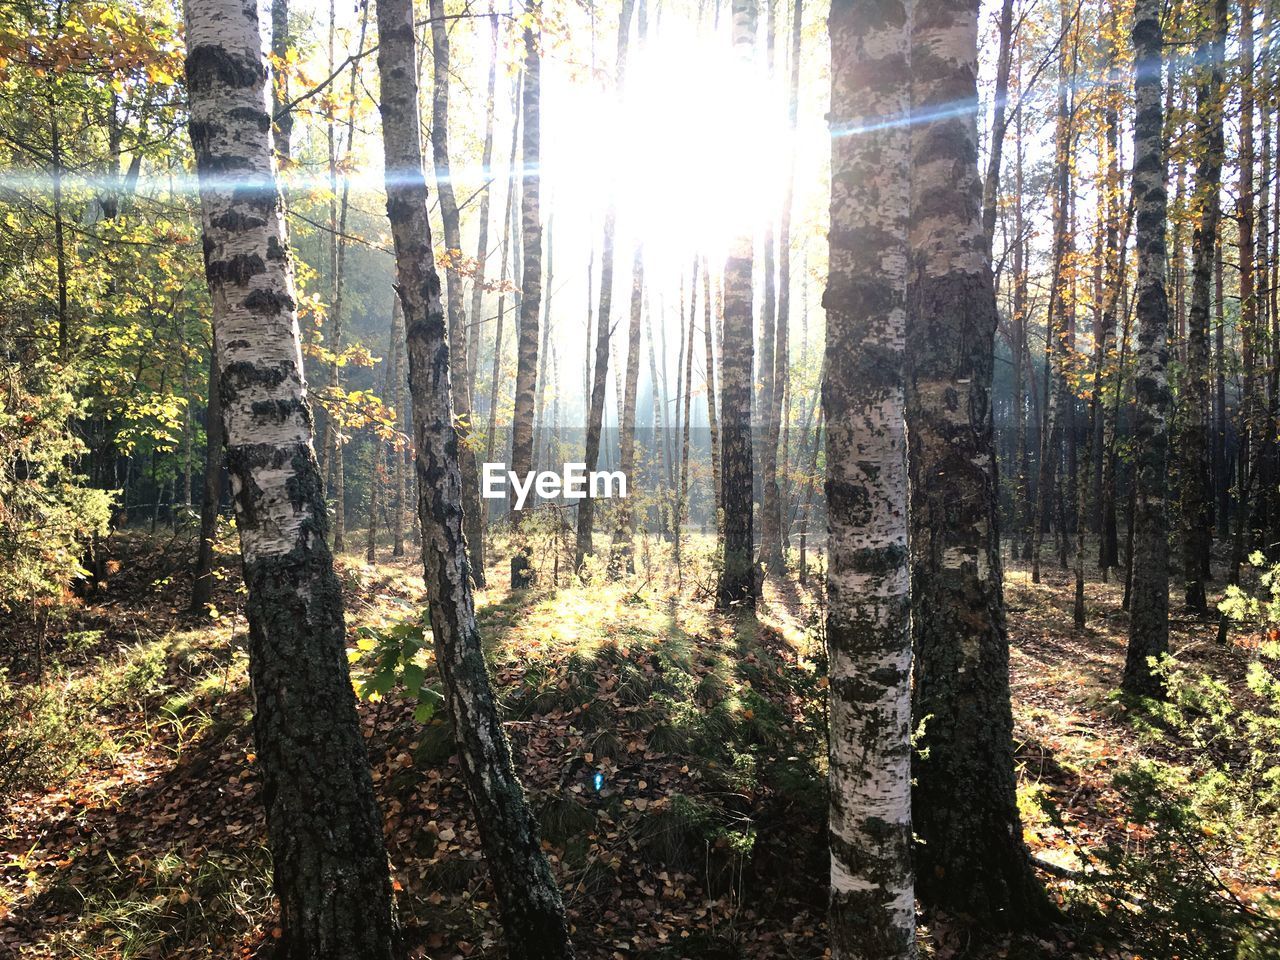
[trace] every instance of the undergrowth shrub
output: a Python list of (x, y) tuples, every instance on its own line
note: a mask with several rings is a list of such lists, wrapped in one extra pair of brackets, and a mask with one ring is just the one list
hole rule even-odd
[(17, 791), (43, 787), (60, 780), (72, 771), (88, 746), (82, 716), (65, 689), (54, 685), (34, 686), (11, 684), (6, 670), (0, 670), (0, 803)]
[(1094, 852), (1098, 868), (1086, 874), (1110, 916), (1110, 925), (1146, 956), (1209, 960), (1260, 960), (1280, 956), (1280, 901), (1268, 893), (1280, 870), (1280, 704), (1280, 644), (1265, 644), (1247, 667), (1243, 688), (1194, 670), (1171, 657), (1156, 665), (1167, 689), (1167, 701), (1146, 700), (1132, 717), (1147, 756), (1117, 772), (1114, 782), (1122, 799), (1127, 831)]
[(80, 561), (87, 541), (105, 533), (113, 494), (89, 487), (75, 469), (86, 448), (71, 426), (84, 411), (84, 404), (74, 398), (75, 378), (68, 370), (47, 362), (23, 363), (6, 359), (0, 362), (0, 613), (60, 597), (72, 578), (84, 574)]

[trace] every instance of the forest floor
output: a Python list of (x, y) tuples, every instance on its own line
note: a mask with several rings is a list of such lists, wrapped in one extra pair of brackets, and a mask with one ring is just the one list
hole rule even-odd
[[(520, 768), (566, 899), (580, 958), (819, 958), (825, 952), (825, 717), (820, 594), (792, 579), (770, 584), (757, 614), (728, 617), (712, 613), (705, 551), (674, 565), (655, 547), (642, 551), (642, 573), (624, 583), (560, 586), (511, 594), (500, 584), (479, 594), (480, 620)], [(12, 641), (8, 672), (0, 678), (0, 958), (270, 958), (276, 930), (252, 742), (244, 623), (237, 569), (228, 555), (210, 615), (187, 617), (189, 542), (126, 533), (116, 537), (106, 588), (49, 622), (43, 681), (35, 677), (35, 625), (0, 622)], [(1016, 564), (1006, 575), (1020, 798), (1028, 838), (1051, 896), (1064, 908), (1062, 923), (1034, 935), (973, 941), (961, 926), (939, 917), (920, 931), (928, 957), (1158, 957), (1135, 930), (1135, 917), (1157, 914), (1141, 890), (1114, 895), (1097, 882), (1099, 849), (1164, 856), (1115, 774), (1154, 756), (1190, 769), (1195, 745), (1153, 735), (1142, 711), (1116, 696), (1128, 617), (1120, 610), (1121, 584), (1088, 583), (1089, 628), (1071, 628), (1069, 574), (1053, 568), (1038, 585)], [(444, 719), (430, 713), (430, 679), (420, 702), (398, 685), (362, 700), (360, 710), (383, 814), (400, 915), (415, 958), (501, 957), (501, 936), (476, 832)], [(372, 565), (346, 554), (339, 559), (347, 598), (353, 678), (369, 693), (384, 646), (416, 621), (424, 589), (413, 557)], [(1188, 669), (1220, 679), (1231, 696), (1247, 697), (1246, 670), (1258, 654), (1251, 639), (1219, 647), (1214, 623), (1179, 617), (1173, 624), (1173, 652)], [(1255, 913), (1280, 889), (1280, 864), (1273, 844), (1244, 858), (1196, 850), (1212, 893)], [(1191, 938), (1180, 957), (1219, 956)]]

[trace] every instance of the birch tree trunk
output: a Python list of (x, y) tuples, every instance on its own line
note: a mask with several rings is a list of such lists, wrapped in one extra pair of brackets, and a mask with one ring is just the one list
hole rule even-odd
[[(997, 483), (990, 398), (997, 310), (987, 243), (981, 220), (982, 187), (977, 168), (977, 7), (961, 0), (916, 0), (912, 25), (911, 205), (906, 334), (907, 363), (906, 414), (910, 447), (911, 619), (915, 655), (913, 717), (924, 726), (923, 742), (914, 750), (912, 823), (922, 842), (916, 846), (917, 893), (924, 904), (994, 927), (1028, 924), (1047, 913), (1047, 903), (1033, 876), (1018, 814), (1014, 773), (1008, 651), (997, 518)], [(972, 110), (957, 114), (956, 103), (973, 104)]]
[(1262, 441), (1263, 461), (1260, 465), (1260, 483), (1256, 529), (1265, 553), (1274, 560), (1280, 553), (1280, 486), (1276, 474), (1280, 468), (1280, 455), (1277, 451), (1277, 421), (1280, 410), (1280, 317), (1272, 259), (1280, 226), (1280, 190), (1276, 190), (1277, 214), (1274, 219), (1269, 217), (1272, 169), (1272, 147), (1271, 124), (1275, 81), (1274, 66), (1273, 5), (1265, 2), (1262, 6), (1261, 49), (1257, 81), (1261, 134), (1261, 168), (1259, 182), (1256, 268), (1258, 276), (1259, 330), (1268, 343), (1265, 391), (1267, 406), (1263, 418)]
[(1258, 346), (1258, 305), (1255, 276), (1255, 179), (1254, 112), (1256, 92), (1254, 82), (1254, 5), (1252, 0), (1242, 0), (1240, 7), (1239, 45), (1240, 100), (1239, 181), (1237, 195), (1237, 244), (1239, 260), (1239, 331), (1241, 346), (1242, 385), (1238, 411), (1236, 526), (1235, 540), (1241, 544), (1234, 552), (1241, 557), (1247, 549), (1247, 539), (1241, 530), (1247, 527), (1251, 505), (1244, 491), (1251, 483), (1252, 464), (1255, 454), (1259, 393), (1256, 373)]
[(518, 183), (518, 150), (520, 126), (520, 96), (521, 82), (518, 76), (513, 86), (513, 116), (511, 145), (508, 168), (508, 188), (505, 202), (504, 221), (502, 240), (498, 306), (495, 324), (493, 354), (488, 403), (488, 421), (486, 437), (486, 461), (492, 461), (496, 441), (498, 396), (501, 368), (511, 247), (513, 236), (513, 214)]
[(1092, 374), (1092, 386), (1089, 399), (1089, 411), (1084, 456), (1076, 477), (1076, 537), (1074, 563), (1074, 576), (1073, 623), (1078, 630), (1086, 626), (1085, 579), (1085, 542), (1089, 521), (1090, 492), (1093, 483), (1094, 459), (1101, 447), (1095, 427), (1101, 426), (1102, 390), (1106, 357), (1106, 338), (1102, 333), (1104, 321), (1102, 303), (1103, 296), (1102, 269), (1103, 231), (1099, 231), (1095, 292), (1096, 335)]
[(1224, 541), (1229, 537), (1230, 493), (1231, 483), (1227, 452), (1227, 428), (1225, 317), (1225, 304), (1222, 253), (1222, 240), (1220, 236), (1215, 244), (1214, 259), (1215, 310), (1214, 344), (1215, 348), (1214, 379), (1214, 433), (1213, 442), (1214, 482), (1216, 493), (1215, 517), (1218, 537)]
[[(523, 127), (522, 150), (521, 242), (523, 261), (517, 335), (517, 365), (512, 432), (511, 470), (521, 477), (533, 469), (534, 414), (539, 352), (539, 312), (542, 293), (542, 232), (540, 206), (540, 80), (541, 74), (540, 35), (541, 1), (533, 0), (528, 6), (523, 37), (525, 53), (522, 97)], [(532, 582), (531, 550), (517, 533), (515, 552), (511, 560), (511, 588), (528, 587)], [(511, 502), (513, 526), (518, 531), (522, 511), (515, 510), (514, 494)]]
[(347, 665), (341, 589), (326, 542), (327, 514), (312, 439), (312, 415), (305, 388), (291, 262), (273, 161), (267, 68), (257, 4), (246, 0), (202, 0), (186, 6), (187, 72), (191, 136), (200, 180), (206, 274), (212, 299), (224, 430), (248, 597), (251, 681), (255, 699), (254, 731), (274, 870), (274, 887), (281, 904), (281, 956), (302, 960), (394, 957), (396, 935), (380, 814), (376, 804)]
[(679, 480), (674, 522), (675, 544), (674, 555), (678, 576), (682, 577), (681, 550), (683, 525), (688, 513), (689, 491), (689, 467), (692, 397), (692, 359), (695, 329), (698, 269), (699, 262), (695, 257), (692, 268), (687, 333), (685, 338), (683, 392), (685, 397), (681, 419), (681, 450)]
[(1007, 126), (1006, 107), (1013, 52), (1013, 22), (1014, 0), (1002, 0), (999, 24), (999, 45), (996, 80), (992, 108), (992, 122), (988, 153), (988, 164), (986, 177), (983, 185), (982, 226), (990, 257), (993, 249), (998, 202), (1003, 145)]
[(1207, 63), (1199, 67), (1196, 94), (1196, 117), (1199, 154), (1193, 200), (1193, 255), (1181, 440), (1179, 444), (1183, 525), (1183, 570), (1186, 608), (1198, 613), (1207, 613), (1206, 579), (1212, 536), (1212, 504), (1208, 413), (1210, 405), (1209, 327), (1216, 237), (1220, 220), (1220, 191), (1224, 149), (1222, 103), (1224, 47), (1228, 13), (1227, 0), (1215, 0), (1206, 29)]
[[(656, 431), (660, 424), (671, 424), (673, 432), (678, 421), (679, 384), (677, 379), (674, 402), (678, 405), (673, 412), (668, 369), (668, 352), (665, 298), (660, 291), (658, 317), (656, 325), (652, 312), (648, 316), (648, 332), (652, 383), (661, 387), (654, 390), (655, 410), (654, 426)], [(662, 459), (666, 480), (666, 487), (659, 491), (658, 499), (662, 521), (661, 529), (665, 538), (669, 532), (669, 503), (676, 483), (675, 448), (673, 437), (664, 430), (661, 437), (655, 436), (655, 441), (662, 452)], [(659, 333), (661, 337), (660, 349), (656, 354)], [(659, 373), (659, 359), (662, 368)]]
[[(1023, 109), (1020, 101), (1015, 113), (1015, 157), (1012, 322), (1013, 335), (1013, 398), (1015, 422), (1015, 519), (1014, 556), (1029, 560), (1035, 519), (1030, 498), (1030, 472), (1027, 438), (1027, 386), (1030, 373), (1027, 330), (1028, 244), (1024, 199), (1025, 170), (1023, 140)], [(1022, 94), (1022, 54), (1019, 42), (1016, 80), (1020, 99)]]
[[(753, 338), (752, 236), (749, 230), (733, 240), (725, 268), (723, 338), (720, 397), (723, 525), (721, 568), (717, 586), (717, 608), (753, 606), (758, 595), (753, 557), (753, 489), (752, 416)], [(757, 15), (756, 0), (732, 0), (733, 38), (738, 57), (749, 63), (755, 40)]]
[[(654, 459), (654, 468), (658, 473), (658, 486), (653, 495), (653, 509), (656, 514), (658, 533), (666, 540), (668, 533), (667, 496), (675, 482), (671, 467), (670, 451), (666, 436), (668, 400), (666, 394), (666, 377), (659, 374), (654, 316), (650, 302), (646, 291), (644, 302), (645, 338), (647, 343), (650, 374), (651, 414), (651, 446), (657, 450), (650, 452)], [(659, 322), (663, 319), (662, 301), (659, 297)], [(665, 358), (665, 341), (663, 345)]]
[[(1104, 389), (1108, 359), (1114, 345), (1114, 328), (1122, 278), (1122, 262), (1119, 247), (1119, 180), (1116, 127), (1115, 88), (1110, 84), (1104, 89), (1103, 126), (1096, 132), (1098, 155), (1097, 187), (1100, 199), (1098, 224), (1095, 237), (1093, 306), (1095, 343), (1084, 466), (1077, 478), (1075, 585), (1073, 620), (1077, 630), (1086, 626), (1086, 609), (1084, 591), (1085, 571), (1085, 539), (1090, 518), (1089, 502), (1100, 503), (1103, 484), (1101, 464), (1106, 458)], [(1114, 47), (1104, 41), (1098, 49), (1114, 57)], [(1102, 515), (1099, 511), (1097, 529), (1102, 532)], [(1103, 567), (1104, 582), (1108, 571)]]
[[(778, 461), (778, 434), (774, 429), (773, 415), (775, 396), (779, 396), (777, 354), (776, 238), (773, 219), (771, 215), (766, 221), (761, 245), (763, 282), (761, 313), (760, 351), (757, 376), (760, 384), (758, 407), (763, 436), (759, 454), (761, 492), (760, 501), (760, 566), (763, 572), (780, 574), (785, 568), (781, 546), (780, 490), (777, 477)], [(770, 85), (774, 83), (776, 35), (776, 0), (763, 0), (766, 12), (765, 49), (766, 61), (766, 79)]]
[[(638, 246), (634, 253), (632, 272), (632, 288), (628, 329), (628, 343), (623, 390), (623, 402), (619, 427), (620, 470), (629, 478), (635, 477), (635, 439), (643, 314), (644, 280), (643, 250)], [(624, 498), (618, 507), (618, 526), (612, 538), (610, 568), (615, 573), (634, 573), (633, 545), (635, 533), (635, 511), (630, 498)]]
[[(763, 411), (766, 418), (762, 513), (763, 523), (761, 556), (765, 569), (777, 575), (785, 573), (785, 545), (788, 540), (782, 490), (778, 477), (785, 404), (789, 394), (790, 357), (789, 352), (789, 330), (791, 271), (791, 225), (794, 187), (795, 155), (794, 147), (789, 156), (778, 237), (778, 278), (775, 322), (773, 331), (772, 372), (768, 390), (769, 406)], [(803, 0), (793, 0), (791, 34), (790, 71), (788, 99), (788, 129), (793, 135), (797, 125)], [(781, 472), (786, 473), (785, 449)]]
[[(405, 334), (403, 309), (398, 294), (393, 299), (391, 371), (393, 387), (386, 392), (395, 405), (395, 427), (403, 435), (408, 429), (407, 410), (407, 388), (406, 367), (403, 347)], [(394, 466), (393, 476), (394, 503), (392, 520), (393, 558), (404, 557), (404, 519), (407, 497), (406, 464), (407, 445), (403, 447), (397, 441), (392, 450)]]
[(210, 360), (206, 414), (206, 447), (202, 493), (200, 535), (189, 610), (193, 614), (203, 613), (212, 596), (213, 586), (214, 542), (216, 538), (218, 516), (222, 498), (222, 472), (224, 463), (222, 417), (218, 383), (219, 363), (217, 357), (217, 340), (215, 332), (210, 350)]
[(457, 265), (462, 259), (459, 211), (452, 183), (448, 139), (450, 68), (449, 21), (445, 20), (444, 0), (429, 0), (432, 33), (433, 83), (431, 142), (446, 252), (446, 282), (452, 383), (458, 440), (459, 465), (463, 479), (462, 490), (464, 524), (471, 574), (478, 589), (485, 587), (483, 529), (477, 460), (471, 439), (472, 425), (472, 395), (462, 277)]
[(1137, 346), (1133, 434), (1137, 447), (1133, 569), (1129, 639), (1123, 686), (1130, 693), (1159, 695), (1164, 687), (1149, 667), (1149, 659), (1163, 655), (1168, 649), (1167, 430), (1169, 391), (1166, 371), (1168, 312), (1165, 239), (1167, 196), (1163, 138), (1161, 6), (1158, 0), (1136, 0), (1132, 32), (1135, 55), (1135, 103), (1133, 187), (1136, 213), (1137, 288), (1136, 293)]
[(799, 541), (798, 552), (798, 582), (806, 585), (808, 577), (807, 535), (817, 474), (817, 463), (823, 424), (823, 411), (819, 410), (814, 427), (814, 436), (810, 460), (804, 481), (805, 492), (802, 505), (799, 509), (798, 537)]
[(705, 367), (704, 378), (706, 391), (711, 465), (711, 484), (713, 489), (714, 525), (718, 537), (720, 533), (722, 500), (720, 460), (720, 446), (717, 407), (716, 371), (716, 354), (714, 349), (715, 333), (715, 313), (712, 301), (712, 285), (708, 260), (703, 259), (704, 313), (704, 335)]
[[(334, 503), (333, 542), (335, 553), (345, 549), (345, 438), (342, 416), (340, 356), (342, 352), (347, 220), (350, 207), (350, 179), (343, 174), (340, 198), (338, 191), (338, 142), (331, 107), (328, 130), (330, 198), (330, 279), (331, 285), (330, 350), (333, 356), (330, 362), (328, 392), (335, 413), (327, 418), (330, 443), (326, 477), (332, 477), (331, 491)], [(347, 103), (346, 141), (344, 158), (349, 158), (354, 144), (356, 102), (360, 71), (360, 60), (352, 64)], [(329, 60), (331, 71), (334, 67), (335, 9), (331, 0), (329, 10)], [(358, 49), (363, 49), (368, 14), (367, 7), (362, 11)]]
[[(595, 471), (598, 465), (608, 382), (608, 367), (610, 352), (612, 298), (614, 277), (614, 252), (617, 212), (615, 203), (611, 200), (605, 219), (602, 244), (600, 287), (596, 320), (595, 364), (590, 394), (585, 443), (585, 462), (587, 472)], [(588, 496), (578, 502), (574, 570), (580, 570), (586, 556), (594, 554), (594, 503), (588, 484)], [(615, 96), (620, 102), (625, 81), (630, 25), (634, 8), (634, 0), (623, 0), (618, 25), (616, 64)]]
[[(193, 473), (193, 422), (191, 396), (191, 387), (189, 375), (190, 357), (184, 350), (182, 358), (181, 379), (182, 396), (187, 400), (183, 405), (182, 449), (181, 462), (183, 515), (184, 519), (192, 507)], [(177, 525), (178, 511), (172, 511), (175, 530)]]
[(1032, 581), (1039, 584), (1044, 533), (1053, 505), (1053, 493), (1069, 400), (1065, 382), (1069, 336), (1066, 305), (1069, 284), (1070, 180), (1072, 132), (1069, 68), (1066, 47), (1070, 24), (1066, 0), (1061, 0), (1061, 43), (1063, 47), (1059, 67), (1055, 132), (1055, 184), (1053, 206), (1053, 275), (1046, 331), (1044, 389), (1045, 401), (1041, 424), (1040, 455), (1032, 546)]
[[(1119, 544), (1117, 510), (1117, 462), (1116, 441), (1119, 400), (1122, 389), (1122, 366), (1117, 364), (1113, 383), (1114, 399), (1103, 407), (1102, 440), (1099, 456), (1101, 469), (1100, 488), (1100, 531), (1098, 564), (1104, 580), (1108, 578), (1110, 569), (1119, 566)], [(1118, 216), (1125, 190), (1120, 167), (1120, 132), (1119, 103), (1123, 95), (1112, 41), (1112, 66), (1108, 75), (1107, 100), (1104, 115), (1107, 170), (1106, 185), (1112, 203), (1113, 219)], [(1125, 286), (1124, 267), (1126, 246), (1132, 212), (1131, 204), (1125, 217), (1124, 236), (1117, 235), (1114, 246), (1115, 254), (1109, 261), (1111, 291), (1109, 300), (1110, 314), (1103, 317), (1103, 356), (1109, 358), (1113, 350), (1120, 303)], [(1108, 36), (1118, 36), (1119, 32), (1113, 25), (1108, 31)], [(1113, 20), (1119, 16), (1113, 4), (1111, 15)]]
[[(365, 555), (367, 564), (375, 564), (377, 557), (378, 529), (381, 506), (381, 489), (386, 481), (384, 442), (374, 429), (369, 430), (371, 452), (370, 461), (368, 523), (366, 534)], [(390, 361), (391, 351), (389, 351), (389, 366), (384, 371), (381, 384), (376, 388), (381, 396), (387, 396), (393, 373)], [(396, 333), (393, 325), (390, 335), (393, 339)]]
[[(499, 36), (499, 21), (492, 2), (489, 7), (490, 31), (489, 67), (487, 83), (485, 130), (482, 152), (482, 171), (485, 181), (481, 191), (475, 271), (473, 279), (468, 340), (468, 391), (474, 407), (476, 393), (480, 346), (480, 335), (483, 319), (483, 295), (486, 287), (485, 274), (487, 264), (493, 176), (492, 172)], [(483, 503), (481, 503), (481, 522), (483, 525)], [(483, 569), (483, 561), (477, 564)]]
[(854, 0), (833, 0), (830, 8), (832, 177), (823, 407), (826, 423), (829, 546), (827, 632), (829, 666), (830, 940), (834, 959), (915, 958), (915, 907), (911, 859), (911, 650), (904, 385), (910, 138), (905, 120), (910, 110), (910, 36), (907, 4), (893, 0), (874, 6)]
[(551, 351), (551, 304), (554, 287), (554, 213), (548, 217), (546, 230), (545, 253), (546, 260), (545, 285), (546, 292), (542, 304), (542, 318), (540, 330), (541, 341), (534, 409), (534, 447), (533, 470), (545, 469), (549, 435), (545, 414), (546, 398), (549, 387), (548, 367)]
[[(674, 372), (675, 390), (675, 411), (671, 426), (671, 461), (673, 465), (673, 481), (669, 493), (671, 509), (674, 555), (678, 564), (680, 554), (679, 519), (680, 506), (679, 501), (680, 495), (679, 478), (682, 466), (680, 442), (682, 425), (687, 402), (681, 371), (685, 364), (687, 340), (687, 331), (685, 323), (685, 304), (683, 275), (677, 281), (679, 288), (678, 305), (676, 313), (676, 327), (680, 335)], [(664, 379), (666, 374), (664, 363)]]
[(506, 933), (508, 955), (517, 960), (572, 958), (561, 897), (539, 842), (537, 827), (518, 780), (489, 679), (475, 619), (473, 593), (463, 529), (462, 478), (452, 398), (449, 336), (433, 257), (419, 125), (413, 6), (411, 0), (379, 0), (377, 7), (382, 126), (387, 171), (387, 206), (396, 257), (397, 290), (404, 310), (415, 438), (424, 575), (435, 655), (463, 768)]

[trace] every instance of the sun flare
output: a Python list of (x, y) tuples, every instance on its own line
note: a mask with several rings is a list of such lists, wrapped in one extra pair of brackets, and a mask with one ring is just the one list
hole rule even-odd
[(730, 47), (726, 31), (672, 16), (655, 35), (632, 51), (622, 91), (566, 83), (561, 111), (543, 121), (550, 124), (545, 174), (558, 191), (574, 192), (580, 205), (602, 209), (611, 201), (616, 205), (619, 234), (624, 243), (644, 245), (649, 262), (686, 264), (695, 255), (722, 259), (731, 239), (745, 232), (756, 233), (777, 216), (781, 203), (785, 168), (794, 139), (787, 126), (785, 98), (778, 83), (771, 83), (762, 56), (745, 61)]

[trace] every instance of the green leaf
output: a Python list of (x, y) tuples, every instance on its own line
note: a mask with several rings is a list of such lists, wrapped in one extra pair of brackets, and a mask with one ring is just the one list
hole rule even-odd
[(405, 686), (412, 695), (418, 696), (421, 690), (425, 673), (424, 669), (419, 665), (412, 663), (405, 664), (403, 673)]
[(365, 687), (366, 690), (372, 692), (384, 695), (390, 691), (395, 684), (396, 677), (393, 670), (380, 670), (371, 676)]

